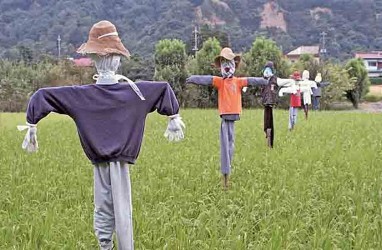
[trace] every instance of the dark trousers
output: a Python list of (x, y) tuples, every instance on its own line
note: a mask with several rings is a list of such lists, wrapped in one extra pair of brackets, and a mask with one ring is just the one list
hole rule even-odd
[(319, 110), (320, 108), (320, 97), (318, 96), (314, 96), (313, 99), (313, 109), (315, 110)]
[[(270, 142), (270, 147), (273, 147), (274, 136), (274, 132), (273, 115), (273, 107), (271, 106), (264, 106), (264, 131), (266, 134), (268, 139)], [(270, 134), (267, 133), (267, 130), (270, 129)], [(269, 135), (270, 138), (268, 138)]]

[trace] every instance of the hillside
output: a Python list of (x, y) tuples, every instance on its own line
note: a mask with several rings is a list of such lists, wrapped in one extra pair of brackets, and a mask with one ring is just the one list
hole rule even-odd
[(84, 0), (80, 1), (68, 0), (0, 0), (0, 58), (14, 58), (18, 56), (19, 51), (18, 47), (22, 45), (31, 48), (35, 51), (46, 52), (56, 55), (56, 39), (59, 34), (62, 40), (62, 54), (70, 56), (75, 55), (74, 51), (80, 44), (86, 40), (88, 32), (92, 24), (103, 19), (107, 19), (115, 23), (127, 48), (134, 54), (138, 54), (146, 57), (152, 55), (155, 43), (160, 39), (167, 38), (178, 38), (184, 40), (191, 48), (192, 38), (192, 31), (195, 24), (202, 25), (208, 25), (210, 29), (226, 33), (232, 46), (237, 51), (247, 50), (256, 36), (263, 35), (274, 38), (285, 52), (299, 45), (311, 45), (320, 43), (320, 33), (324, 31), (328, 34), (326, 42), (328, 50), (330, 56), (342, 59), (351, 56), (354, 50), (373, 50), (382, 49), (382, 0), (285, 0), (281, 1), (259, 0), (152, 0), (130, 0), (118, 1)]

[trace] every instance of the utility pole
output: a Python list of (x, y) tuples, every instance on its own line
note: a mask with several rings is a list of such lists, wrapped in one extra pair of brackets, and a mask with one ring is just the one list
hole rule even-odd
[(198, 36), (199, 32), (197, 28), (197, 26), (195, 26), (194, 29), (193, 33), (194, 35), (194, 46), (192, 50), (194, 51), (196, 57), (197, 50), (198, 51), (199, 50), (198, 47)]
[(320, 56), (324, 57), (323, 58), (323, 60), (326, 56), (327, 51), (326, 48), (326, 38), (327, 34), (326, 32), (322, 32), (320, 33), (321, 39), (321, 43)]
[(58, 55), (58, 59), (62, 58), (61, 57), (61, 40), (60, 35), (58, 35), (57, 40), (57, 45)]

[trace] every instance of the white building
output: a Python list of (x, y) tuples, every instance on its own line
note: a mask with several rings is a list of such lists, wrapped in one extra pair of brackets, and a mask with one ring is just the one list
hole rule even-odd
[(371, 78), (382, 77), (382, 51), (374, 51), (370, 52), (357, 52), (355, 55), (356, 58), (359, 58), (363, 59), (365, 66), (368, 71), (368, 76)]

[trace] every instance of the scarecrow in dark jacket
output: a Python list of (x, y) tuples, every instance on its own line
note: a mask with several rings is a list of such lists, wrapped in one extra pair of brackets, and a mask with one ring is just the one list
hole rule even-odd
[[(39, 89), (30, 99), (27, 111), (27, 126), (18, 129), (28, 129), (22, 147), (31, 153), (38, 149), (37, 138), (37, 123), (51, 112), (68, 115), (74, 120), (84, 152), (94, 166), (94, 229), (99, 242), (100, 249), (113, 249), (112, 238), (115, 230), (118, 242), (118, 249), (127, 250), (133, 249), (132, 203), (129, 169), (138, 157), (141, 146), (146, 116), (151, 112), (156, 111), (161, 114), (169, 117), (169, 123), (165, 135), (169, 140), (179, 140), (183, 138), (183, 129), (184, 125), (179, 115), (179, 105), (173, 91), (167, 82), (150, 82), (146, 81), (134, 83), (126, 78), (115, 74), (120, 64), (120, 56), (130, 57), (129, 51), (122, 44), (114, 25), (108, 21), (102, 21), (93, 25), (90, 31), (88, 41), (76, 51), (82, 54), (90, 54), (95, 62), (98, 73), (95, 84), (46, 88)], [(117, 82), (121, 78), (128, 82)]]
[(318, 73), (315, 79), (315, 81), (317, 84), (317, 88), (313, 88), (312, 86), (313, 107), (313, 110), (319, 110), (320, 108), (320, 99), (322, 95), (322, 89), (330, 84), (329, 82), (322, 82), (322, 78), (321, 73)]
[(234, 123), (239, 120), (242, 109), (242, 88), (248, 86), (264, 85), (269, 84), (267, 80), (261, 77), (243, 77), (239, 78), (234, 76), (235, 70), (239, 66), (241, 59), (241, 55), (235, 55), (230, 48), (223, 48), (219, 56), (215, 57), (215, 66), (221, 69), (221, 77), (206, 75), (193, 75), (186, 79), (186, 83), (190, 84), (207, 85), (212, 85), (218, 90), (218, 107), (221, 119), (220, 140), (221, 157), (220, 155), (221, 165), (221, 172), (223, 176), (223, 185), (226, 190), (228, 187), (228, 183), (234, 151), (234, 142), (235, 138), (234, 131)]
[(263, 72), (263, 76), (268, 82), (268, 84), (264, 86), (261, 86), (260, 90), (261, 90), (262, 103), (264, 107), (264, 131), (266, 135), (268, 146), (273, 149), (274, 137), (274, 130), (273, 113), (273, 109), (277, 104), (277, 95), (278, 89), (277, 82), (277, 78), (275, 74), (274, 66), (273, 62), (267, 62), (264, 68)]

